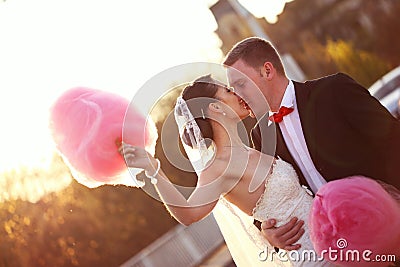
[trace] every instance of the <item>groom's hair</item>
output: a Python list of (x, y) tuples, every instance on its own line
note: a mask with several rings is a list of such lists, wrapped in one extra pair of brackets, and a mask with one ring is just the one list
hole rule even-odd
[(249, 66), (254, 68), (258, 70), (266, 62), (271, 62), (279, 74), (285, 75), (285, 71), (280, 57), (278, 53), (271, 43), (264, 39), (257, 37), (249, 37), (239, 42), (233, 46), (224, 59), (223, 64), (227, 66), (231, 66), (241, 59)]
[[(209, 104), (215, 101), (215, 96), (219, 87), (225, 87), (227, 86), (217, 80), (213, 79), (210, 74), (197, 78), (194, 82), (190, 84), (185, 87), (182, 93), (182, 97), (186, 102), (187, 105), (196, 122), (199, 127), (203, 137), (206, 142), (207, 147), (212, 143), (211, 141), (213, 138), (213, 132), (212, 127), (208, 118), (206, 117)], [(182, 139), (187, 145), (195, 148), (197, 144), (193, 144), (191, 139), (189, 137), (191, 133), (187, 132), (194, 130), (185, 128)], [(188, 101), (190, 100), (194, 100), (199, 99), (195, 101)]]

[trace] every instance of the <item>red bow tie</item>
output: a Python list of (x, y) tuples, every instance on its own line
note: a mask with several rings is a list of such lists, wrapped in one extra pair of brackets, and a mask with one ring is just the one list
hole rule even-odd
[(275, 113), (269, 117), (269, 120), (274, 122), (276, 123), (280, 123), (283, 119), (283, 117), (291, 113), (294, 109), (295, 108), (282, 106), (277, 113)]

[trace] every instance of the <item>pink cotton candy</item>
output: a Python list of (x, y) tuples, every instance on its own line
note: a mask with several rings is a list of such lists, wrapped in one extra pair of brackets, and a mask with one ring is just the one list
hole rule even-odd
[[(371, 179), (360, 176), (355, 176), (347, 178), (333, 181), (323, 186), (318, 192), (314, 200), (310, 216), (310, 234), (316, 251), (320, 255), (323, 250), (329, 251), (329, 249), (338, 251), (332, 254), (337, 256), (337, 260), (333, 260), (328, 253), (324, 254), (324, 258), (335, 263), (344, 266), (386, 266), (389, 262), (381, 263), (374, 261), (369, 262), (362, 258), (363, 252), (367, 250), (373, 251), (371, 255), (367, 252), (369, 259), (375, 259), (375, 255), (388, 255), (392, 254), (400, 256), (400, 205), (395, 201), (393, 197), (386, 192), (379, 183)], [(357, 250), (360, 257), (360, 261), (352, 261), (351, 250)]]
[[(103, 184), (116, 184), (121, 183), (121, 173), (126, 174), (127, 169), (124, 159), (119, 153), (116, 143), (121, 142), (122, 138), (122, 130), (125, 114), (129, 105), (129, 101), (122, 97), (111, 93), (88, 88), (78, 87), (69, 90), (59, 97), (51, 109), (50, 120), (50, 128), (57, 147), (72, 169), (75, 178), (89, 187), (94, 187)], [(158, 133), (150, 120), (146, 125), (146, 119), (130, 105), (129, 111), (134, 123), (129, 123), (124, 131), (124, 142), (137, 146), (145, 147), (153, 154)]]

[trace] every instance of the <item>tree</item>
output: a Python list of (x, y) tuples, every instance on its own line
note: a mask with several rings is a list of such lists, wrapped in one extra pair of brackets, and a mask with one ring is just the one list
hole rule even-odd
[(326, 47), (327, 53), (336, 65), (339, 71), (347, 73), (360, 83), (366, 87), (368, 87), (383, 75), (391, 69), (391, 65), (372, 53), (366, 51), (360, 50), (355, 49), (352, 42), (347, 42), (342, 40), (336, 41), (328, 40)]
[[(94, 189), (90, 189), (71, 179), (68, 169), (62, 161), (56, 154), (50, 169), (28, 168), (23, 168), (2, 174), (0, 179), (3, 183), (0, 201), (0, 266), (24, 267), (29, 266), (108, 266), (118, 266), (162, 235), (176, 224), (160, 202), (152, 198), (139, 189), (122, 186), (104, 186)], [(69, 176), (69, 183), (51, 193), (47, 184), (54, 183), (65, 176)]]

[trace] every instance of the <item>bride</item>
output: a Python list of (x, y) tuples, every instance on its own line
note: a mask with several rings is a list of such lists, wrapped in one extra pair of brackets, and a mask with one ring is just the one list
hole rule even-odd
[[(189, 225), (200, 220), (208, 215), (216, 207), (217, 203), (226, 200), (238, 208), (244, 213), (260, 221), (264, 221), (270, 218), (277, 218), (278, 226), (287, 223), (291, 218), (296, 217), (306, 223), (297, 224), (305, 229), (298, 234), (303, 236), (298, 240), (302, 247), (297, 251), (301, 255), (302, 250), (313, 251), (313, 246), (310, 239), (307, 225), (309, 213), (313, 199), (306, 189), (300, 186), (297, 176), (291, 165), (281, 160), (262, 153), (243, 144), (238, 132), (237, 124), (249, 115), (246, 105), (230, 88), (207, 75), (199, 78), (186, 87), (177, 101), (175, 108), (175, 117), (180, 131), (181, 139), (198, 177), (197, 186), (187, 200), (174, 186), (160, 168), (160, 162), (142, 148), (123, 143), (120, 149), (129, 167), (141, 168), (145, 170), (146, 175), (151, 178), (161, 199), (172, 216), (181, 224)], [(290, 263), (296, 266), (327, 266), (327, 262), (321, 261), (317, 262), (300, 258), (296, 260), (290, 259)], [(266, 248), (270, 246), (258, 230), (255, 239), (264, 241)], [(198, 157), (194, 157), (187, 151), (196, 152)], [(292, 243), (299, 237), (293, 236)], [(256, 260), (259, 255), (253, 255)]]

